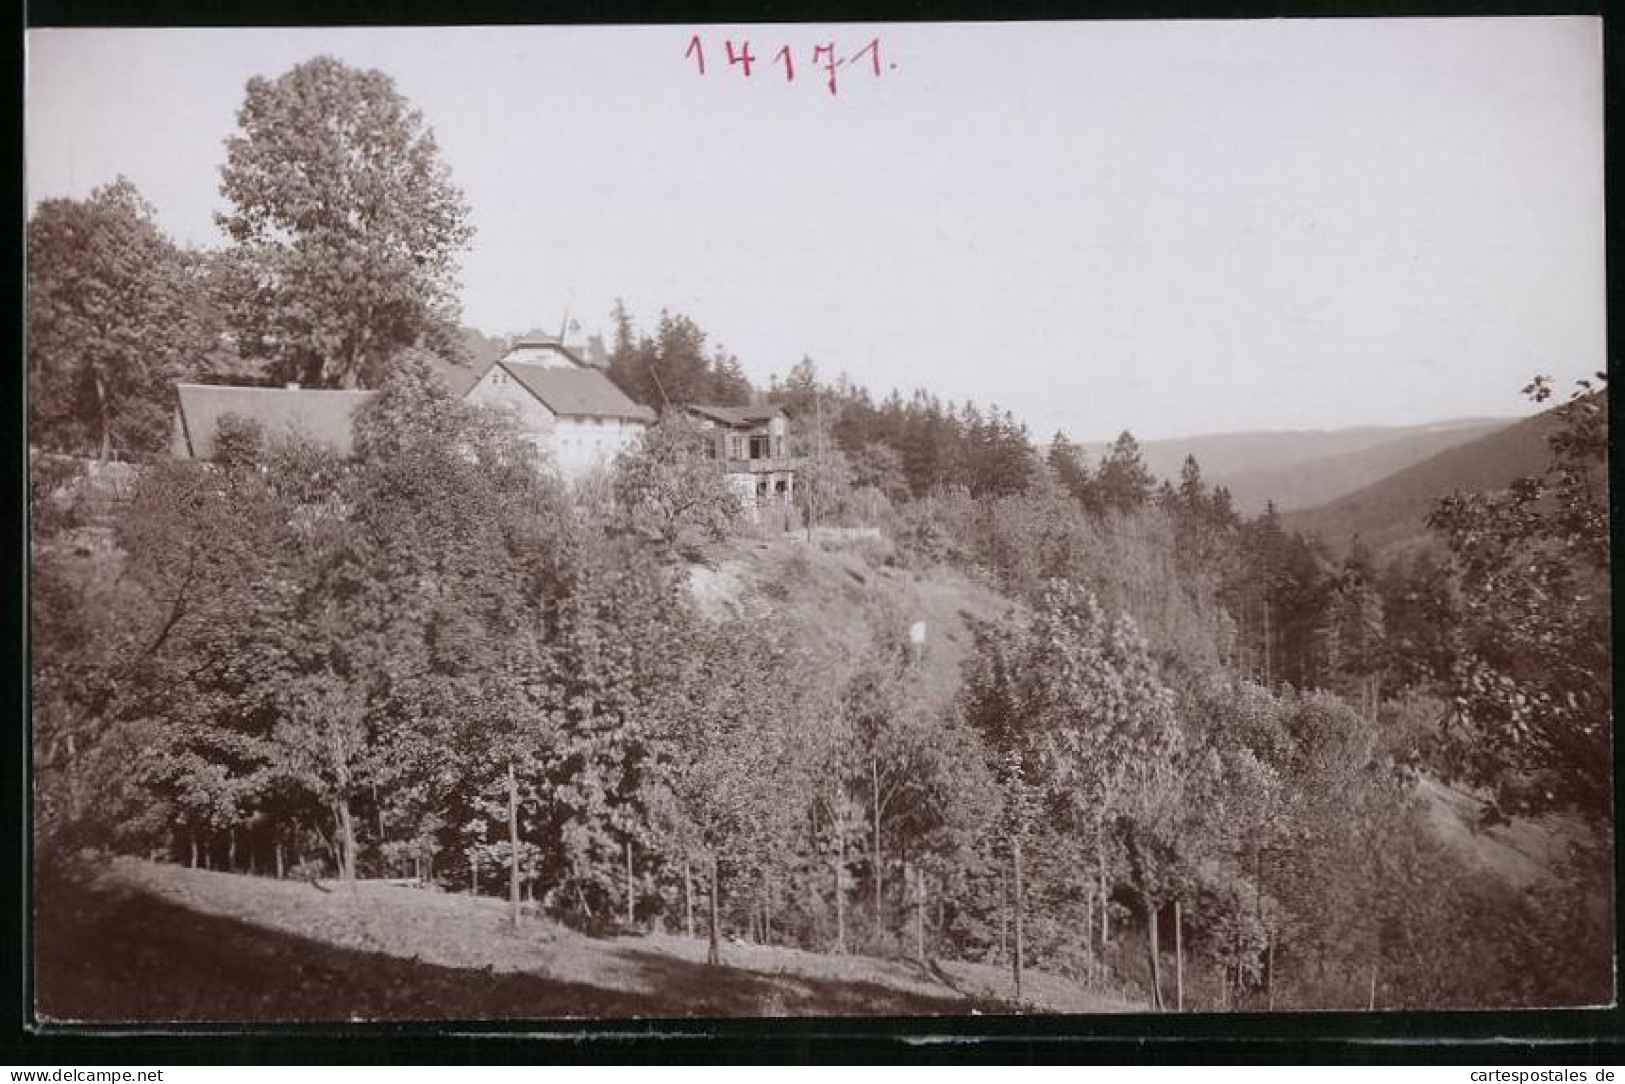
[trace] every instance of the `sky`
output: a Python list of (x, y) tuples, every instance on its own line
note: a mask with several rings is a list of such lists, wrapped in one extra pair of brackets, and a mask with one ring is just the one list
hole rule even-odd
[[(1508, 19), (336, 29), (36, 30), (27, 37), (26, 168), (27, 199), (82, 198), (122, 173), (135, 183), (175, 240), (218, 247), (219, 171), (249, 77), (277, 75), (318, 54), (386, 72), (432, 128), (477, 230), (459, 274), (464, 322), (491, 335), (559, 325), (566, 314), (607, 335), (617, 297), (649, 329), (663, 308), (689, 315), (760, 384), (809, 355), (822, 375), (1010, 409), (1042, 441), (1059, 428), (1078, 440), (1108, 439), (1125, 428), (1147, 440), (1218, 432), (1392, 425), (1527, 412), (1518, 390), (1537, 372), (1566, 383), (1605, 367), (1602, 51), (1600, 19)], [(727, 56), (747, 39), (755, 59), (749, 76)], [(813, 50), (834, 46), (836, 93)]]

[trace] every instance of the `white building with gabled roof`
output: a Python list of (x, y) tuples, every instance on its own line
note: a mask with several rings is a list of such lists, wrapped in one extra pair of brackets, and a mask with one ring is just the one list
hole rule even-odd
[(573, 480), (612, 462), (620, 452), (636, 445), (647, 428), (656, 420), (654, 412), (630, 399), (603, 372), (557, 340), (546, 338), (525, 338), (516, 342), (473, 386), (464, 397), (470, 404), (512, 411), (521, 428), (566, 479)]
[(784, 407), (774, 404), (743, 406), (718, 406), (695, 404), (685, 408), (710, 437), (709, 455), (722, 461), (729, 481), (739, 493), (746, 507), (752, 509), (774, 505), (788, 507), (794, 498), (797, 473), (804, 465), (804, 461), (789, 454), (789, 417)]

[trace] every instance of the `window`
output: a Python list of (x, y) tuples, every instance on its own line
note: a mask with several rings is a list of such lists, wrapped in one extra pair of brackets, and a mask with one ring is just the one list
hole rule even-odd
[(728, 440), (728, 457), (732, 459), (740, 459), (744, 458), (744, 453), (743, 438), (737, 434), (730, 434)]
[(771, 454), (769, 437), (765, 435), (751, 435), (750, 440), (750, 459), (758, 459), (769, 458)]

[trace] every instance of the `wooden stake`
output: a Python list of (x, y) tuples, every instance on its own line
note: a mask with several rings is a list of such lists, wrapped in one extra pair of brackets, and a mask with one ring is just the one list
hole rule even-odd
[(1274, 1011), (1274, 987), (1273, 983), (1274, 975), (1273, 961), (1275, 942), (1275, 932), (1272, 926), (1269, 932), (1266, 971), (1266, 981), (1268, 1005), (1269, 1010)]
[(771, 871), (764, 871), (763, 914), (764, 943), (772, 945), (772, 931), (773, 905)]
[(1024, 962), (1023, 909), (1023, 875), (1021, 842), (1019, 836), (1015, 839), (1013, 848), (1014, 882), (1014, 975), (1015, 998), (1019, 1005), (1022, 995), (1022, 977)]
[(872, 757), (872, 769), (874, 900), (875, 933), (878, 937), (883, 933), (883, 864), (881, 830), (880, 792), (878, 778), (878, 757)]
[(1003, 868), (1000, 868), (1000, 897), (999, 910), (1000, 926), (998, 959), (1001, 963), (1008, 958), (1009, 893), (1007, 875)]
[(1094, 915), (1095, 887), (1086, 876), (1084, 889), (1085, 905), (1085, 919), (1086, 977), (1093, 982), (1097, 956), (1095, 945)]
[(1099, 879), (1100, 887), (1101, 913), (1100, 917), (1101, 941), (1103, 947), (1110, 944), (1110, 928), (1109, 924), (1110, 898), (1110, 891), (1108, 882), (1103, 868)]
[(1182, 903), (1176, 899), (1174, 906), (1175, 929), (1176, 965), (1176, 1012), (1183, 1012), (1183, 966), (1182, 943)]
[(629, 930), (635, 925), (635, 909), (636, 899), (633, 866), (633, 843), (630, 834), (625, 839), (626, 905), (626, 923)]
[(686, 935), (692, 940), (695, 936), (694, 904), (693, 895), (693, 885), (690, 859), (685, 854), (683, 867), (684, 878), (686, 921)]
[(522, 906), (521, 901), (517, 782), (512, 760), (507, 765), (508, 796), (509, 800), (510, 884), (511, 918), (512, 925), (516, 928), (520, 927)]
[(844, 812), (844, 785), (838, 783), (836, 794), (835, 823), (838, 845), (835, 872), (836, 920), (836, 953), (845, 955), (846, 950), (844, 871), (846, 860), (846, 842)]
[(377, 786), (373, 783), (372, 790), (372, 796), (375, 804), (376, 824), (378, 839), (380, 859), (386, 874), (389, 875), (393, 873), (393, 867), (388, 864), (388, 860), (384, 857), (386, 839), (384, 813), (378, 794)]
[(926, 895), (926, 884), (923, 869), (917, 866), (915, 870), (916, 898), (915, 912), (916, 942), (916, 957), (923, 964), (926, 960), (924, 929), (924, 917), (927, 904)]
[(1144, 901), (1145, 907), (1153, 1010), (1160, 1012), (1166, 1008), (1160, 986), (1160, 950), (1158, 936), (1158, 916), (1161, 908), (1148, 897)]
[(719, 858), (714, 850), (711, 857), (710, 919), (709, 941), (707, 963), (714, 965), (720, 964), (719, 870)]

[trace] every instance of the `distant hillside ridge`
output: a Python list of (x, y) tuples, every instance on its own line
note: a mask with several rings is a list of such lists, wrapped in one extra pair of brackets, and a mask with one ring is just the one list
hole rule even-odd
[[(1315, 507), (1352, 492), (1447, 449), (1464, 444), (1515, 423), (1515, 419), (1474, 417), (1448, 420), (1411, 426), (1364, 426), (1333, 430), (1268, 431), (1220, 434), (1146, 441), (1140, 446), (1148, 468), (1156, 477), (1177, 480), (1186, 456), (1195, 456), (1208, 483), (1228, 487), (1237, 510), (1248, 515), (1260, 513), (1271, 500), (1281, 510)], [(1083, 446), (1091, 463), (1108, 449), (1101, 443)]]
[(1549, 436), (1562, 424), (1551, 410), (1436, 454), (1367, 486), (1318, 507), (1290, 512), (1281, 518), (1287, 529), (1318, 534), (1336, 551), (1345, 551), (1356, 534), (1376, 551), (1427, 535), (1426, 517), (1440, 498), (1458, 492), (1492, 492), (1502, 490), (1519, 478), (1541, 475), (1550, 462)]
[(1480, 421), (1406, 431), (1381, 444), (1305, 461), (1285, 463), (1217, 478), (1213, 481), (1230, 489), (1235, 507), (1247, 515), (1262, 512), (1271, 500), (1281, 511), (1316, 507), (1356, 491), (1440, 453), (1471, 442), (1515, 424), (1511, 419)]

